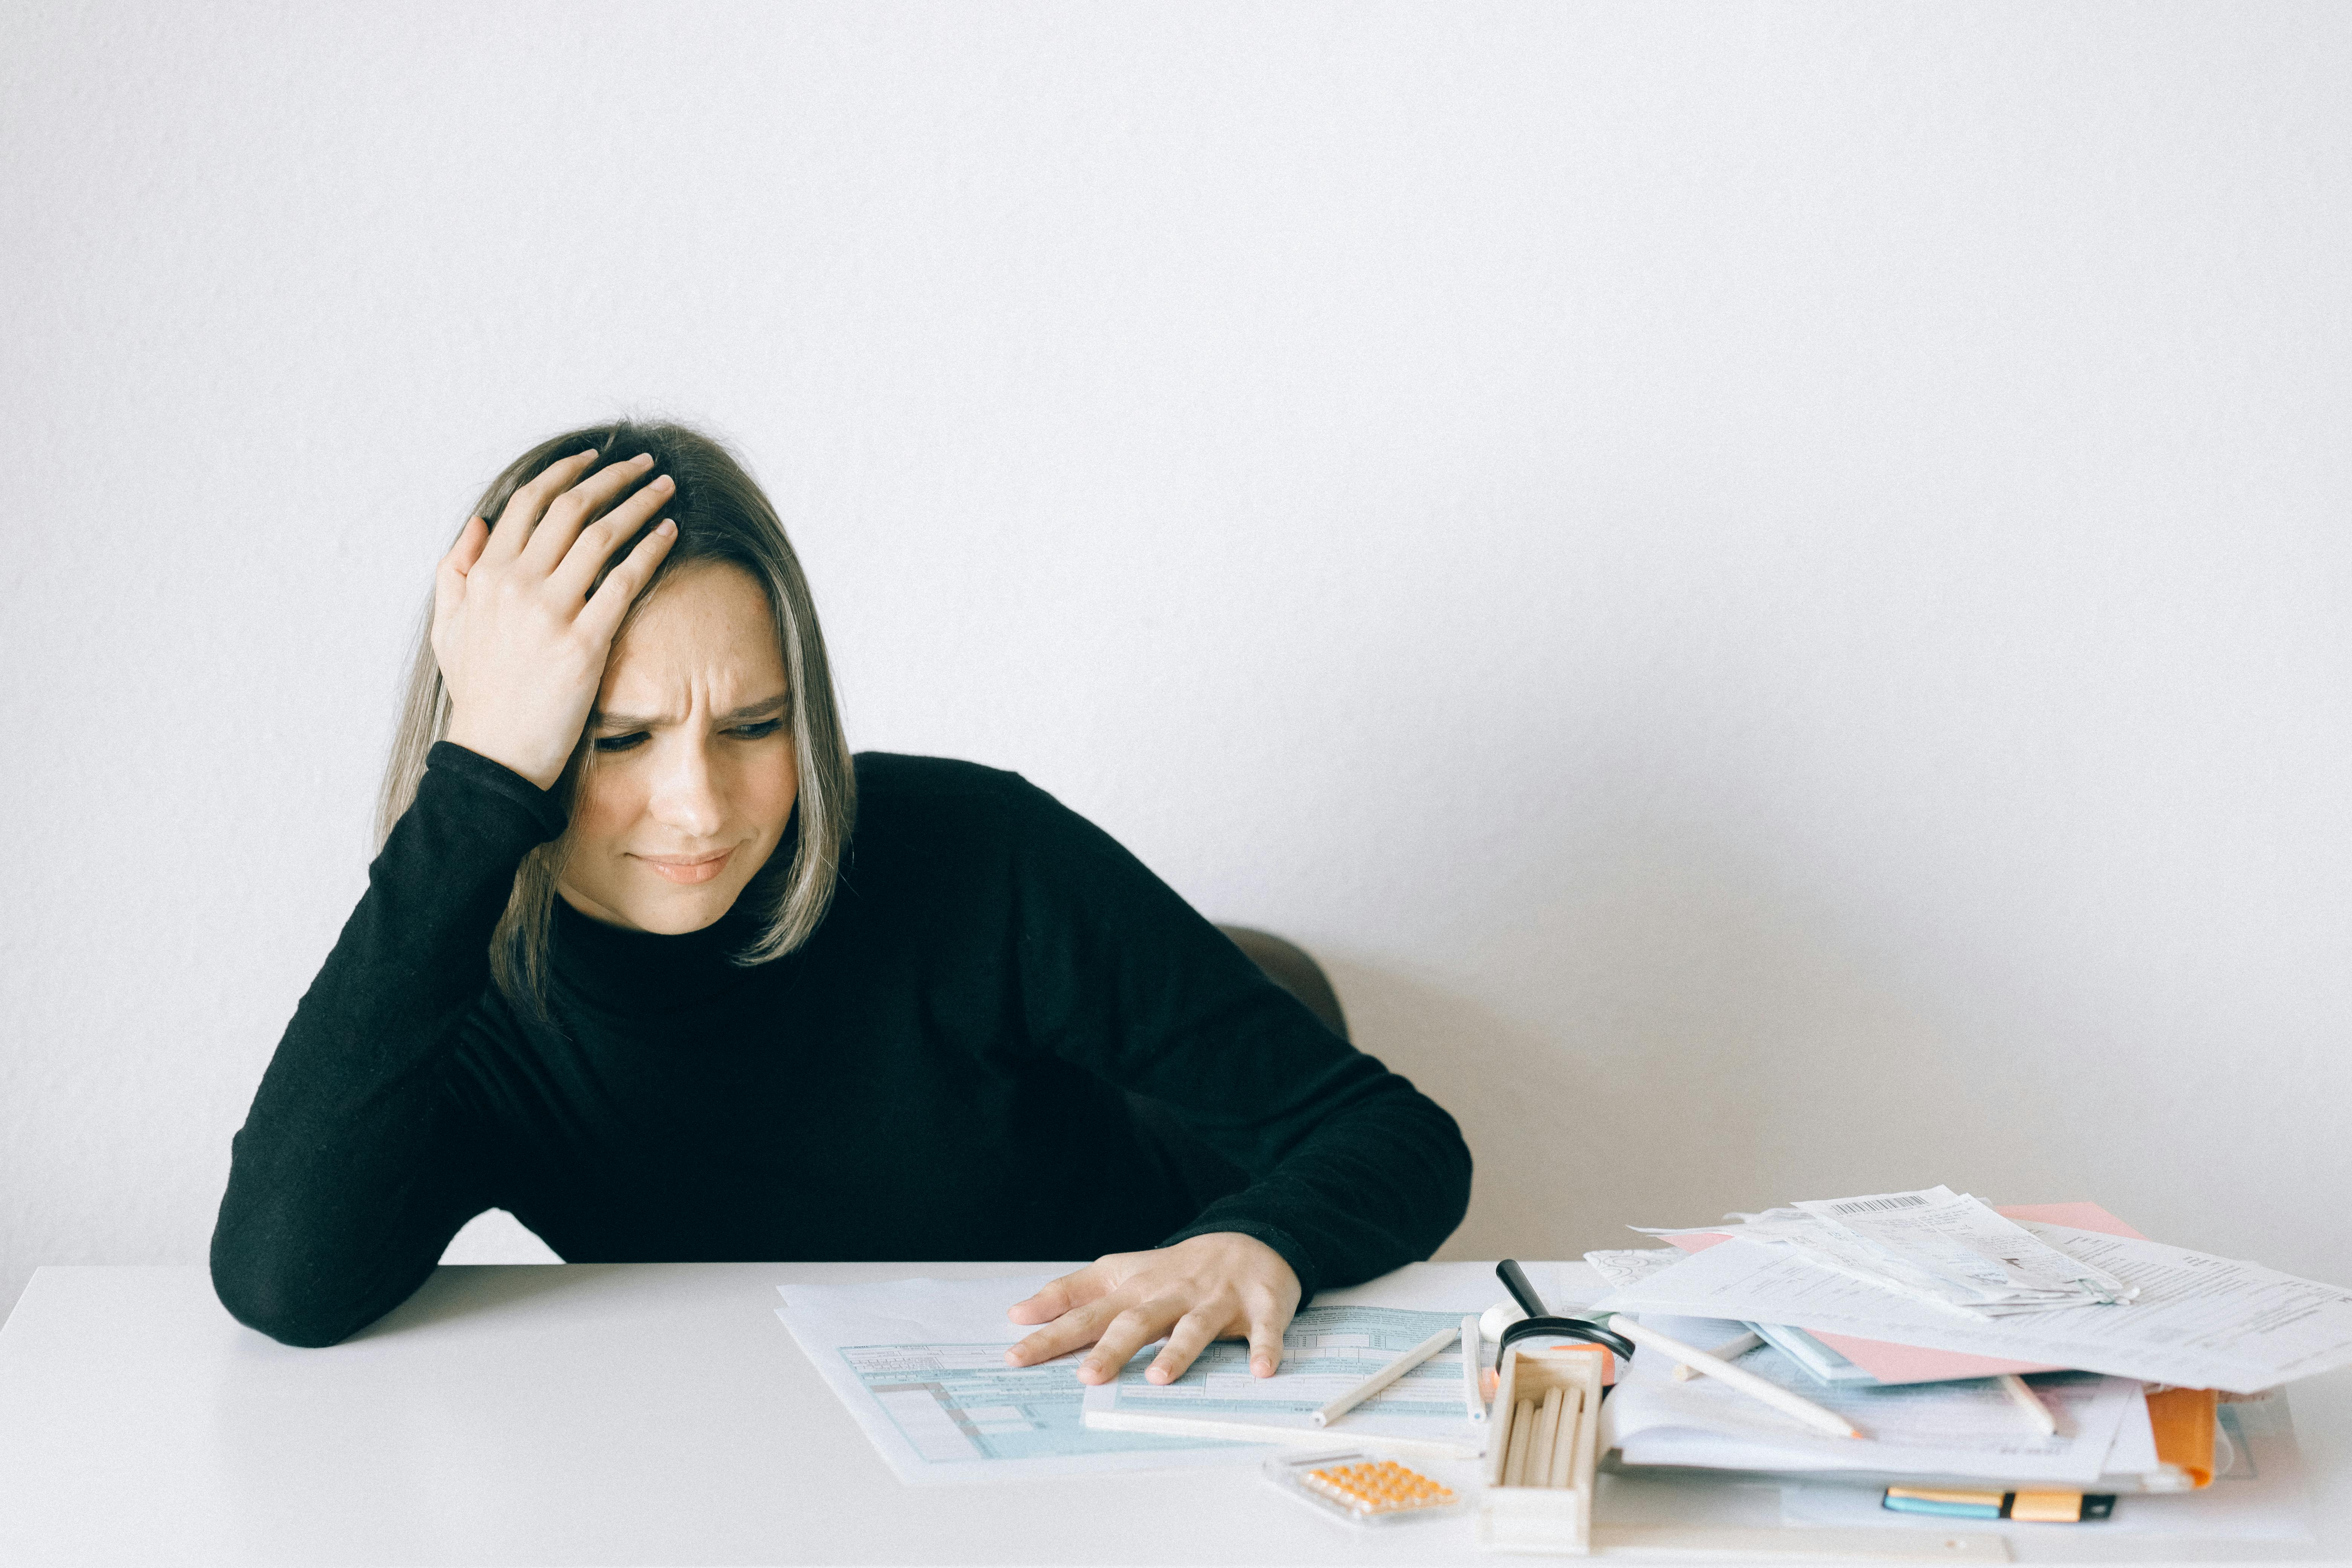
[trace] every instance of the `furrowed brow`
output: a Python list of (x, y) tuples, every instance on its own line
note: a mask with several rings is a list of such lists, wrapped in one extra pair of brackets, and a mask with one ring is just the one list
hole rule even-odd
[[(789, 692), (782, 692), (765, 700), (745, 705), (719, 717), (725, 726), (776, 716), (789, 707)], [(665, 718), (657, 716), (643, 716), (599, 710), (592, 714), (591, 722), (596, 728), (621, 732), (651, 728), (667, 721)]]
[(762, 719), (778, 715), (789, 707), (789, 692), (780, 692), (771, 698), (739, 708), (724, 716), (724, 722), (736, 723)]

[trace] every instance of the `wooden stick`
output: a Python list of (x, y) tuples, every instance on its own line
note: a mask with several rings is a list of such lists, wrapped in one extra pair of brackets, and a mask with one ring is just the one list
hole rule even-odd
[(1528, 1448), (1531, 1443), (1535, 1407), (1531, 1400), (1522, 1398), (1517, 1401), (1512, 1415), (1503, 1479), (1503, 1485), (1516, 1487), (1525, 1485)]
[(1535, 1434), (1528, 1456), (1528, 1471), (1530, 1486), (1547, 1486), (1560, 1423), (1564, 1389), (1556, 1384), (1547, 1391), (1538, 1415)]
[(1570, 1487), (1573, 1458), (1580, 1449), (1583, 1424), (1590, 1418), (1583, 1390), (1580, 1387), (1568, 1395), (1559, 1418), (1559, 1428), (1546, 1481), (1547, 1486), (1558, 1489)]

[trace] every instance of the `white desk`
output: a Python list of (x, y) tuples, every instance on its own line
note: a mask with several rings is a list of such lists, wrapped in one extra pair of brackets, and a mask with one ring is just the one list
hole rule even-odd
[[(409, 1303), (362, 1337), (328, 1350), (288, 1350), (233, 1322), (197, 1268), (49, 1268), (38, 1271), (0, 1335), (0, 1563), (1524, 1563), (1477, 1553), (1463, 1520), (1361, 1532), (1322, 1521), (1241, 1468), (920, 1489), (897, 1484), (774, 1315), (778, 1282), (1026, 1272), (1035, 1264), (445, 1267)], [(2352, 1373), (2298, 1384), (2292, 1407), (2315, 1482), (2319, 1542), (2298, 1546), (2187, 1542), (2165, 1550), (2176, 1560), (2263, 1562), (2352, 1558)], [(1778, 1493), (1760, 1488), (1671, 1486), (1615, 1483), (1600, 1504), (1602, 1521), (1699, 1515), (1724, 1523), (1776, 1523)], [(2019, 1560), (2150, 1561), (2147, 1536), (2093, 1543), (2060, 1526), (2017, 1547)]]

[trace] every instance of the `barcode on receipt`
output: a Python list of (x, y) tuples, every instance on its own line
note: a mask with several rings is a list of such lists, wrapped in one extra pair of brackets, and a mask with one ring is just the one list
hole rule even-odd
[(1879, 1211), (1926, 1205), (1929, 1200), (1922, 1194), (1913, 1194), (1843, 1202), (1829, 1205), (1832, 1213), (1843, 1214)]

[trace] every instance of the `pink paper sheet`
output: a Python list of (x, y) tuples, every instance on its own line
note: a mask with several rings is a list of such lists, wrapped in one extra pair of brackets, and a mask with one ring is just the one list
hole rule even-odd
[[(1921, 1348), (1808, 1329), (1814, 1337), (1885, 1384), (1904, 1384), (2064, 1370), (2049, 1364), (2017, 1362), (1961, 1352)], [(2054, 1204), (1996, 1206), (1996, 1212), (2012, 1219), (2035, 1221), (2143, 1240), (2141, 1234), (2095, 1203), (2078, 1201)], [(1730, 1233), (1702, 1233), (1664, 1238), (1676, 1247), (1692, 1254), (1730, 1238)]]

